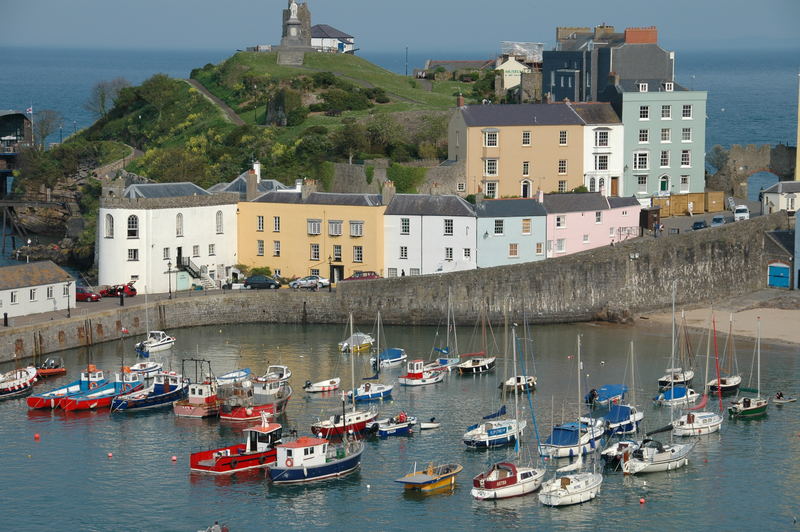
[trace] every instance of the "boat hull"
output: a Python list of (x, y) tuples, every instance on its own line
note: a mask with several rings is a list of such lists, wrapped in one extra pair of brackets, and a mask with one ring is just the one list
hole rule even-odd
[(356, 470), (360, 465), (363, 447), (358, 452), (341, 459), (332, 461), (323, 465), (303, 467), (285, 467), (273, 466), (269, 468), (269, 474), (271, 481), (275, 484), (286, 484), (312, 482), (332, 478), (341, 477), (349, 474)]
[[(357, 421), (352, 422), (345, 424), (340, 420), (331, 423), (330, 420), (312, 424), (311, 429), (313, 433), (323, 438), (327, 438), (333, 436), (340, 436), (350, 432), (357, 433), (365, 431), (370, 423), (374, 421), (377, 416), (376, 412), (369, 412), (361, 415)], [(352, 415), (350, 412), (348, 415)]]
[(496, 362), (496, 357), (491, 357), (493, 358), (470, 361), (456, 365), (460, 374), (465, 375), (475, 374), (488, 372), (494, 369)]
[(493, 500), (523, 496), (534, 492), (540, 488), (545, 474), (545, 470), (539, 470), (529, 467), (516, 468), (516, 474), (510, 475), (494, 480), (486, 479), (484, 474), (476, 476), (473, 480), (473, 487), (470, 493), (476, 500)]
[(420, 386), (434, 384), (444, 381), (444, 373), (440, 371), (436, 371), (419, 377), (411, 375), (402, 376), (398, 378), (398, 383), (403, 386)]
[(246, 444), (240, 444), (229, 447), (193, 453), (190, 458), (190, 471), (218, 475), (226, 475), (249, 470), (266, 468), (276, 463), (277, 451), (273, 448), (263, 452), (245, 454)]
[(464, 468), (459, 464), (450, 464), (434, 468), (430, 467), (426, 470), (411, 473), (395, 481), (403, 484), (405, 490), (427, 492), (450, 488), (455, 485), (455, 480), (457, 475)]
[(160, 394), (145, 394), (141, 397), (137, 396), (133, 396), (129, 397), (121, 396), (114, 399), (111, 404), (112, 413), (120, 411), (128, 412), (167, 407), (178, 401), (186, 398), (188, 391), (188, 385), (169, 392)]
[(249, 421), (261, 419), (261, 414), (265, 412), (270, 420), (285, 413), (289, 398), (288, 396), (284, 399), (267, 404), (248, 406), (240, 406), (228, 408), (224, 405), (221, 406), (219, 413), (220, 420), (227, 421)]
[(696, 436), (710, 434), (719, 431), (723, 421), (723, 417), (717, 414), (709, 412), (691, 413), (683, 416), (673, 423), (673, 433), (677, 436)]
[(143, 389), (143, 383), (136, 384), (116, 382), (112, 382), (91, 392), (86, 392), (62, 399), (59, 404), (59, 408), (67, 412), (85, 410), (98, 410), (110, 407), (113, 400), (120, 395)]
[(175, 415), (179, 417), (198, 418), (212, 417), (217, 415), (219, 412), (220, 402), (216, 400), (206, 403), (190, 403), (186, 400), (174, 402), (173, 405), (173, 411)]
[(741, 401), (735, 403), (728, 408), (729, 416), (734, 418), (747, 417), (754, 417), (766, 414), (768, 405), (768, 401), (761, 399), (759, 400), (751, 399), (750, 404), (752, 406), (744, 406), (747, 404)]
[[(590, 501), (596, 497), (600, 491), (603, 479), (602, 475), (595, 473), (590, 473), (586, 472), (552, 479), (544, 483), (539, 494), (539, 499), (542, 504), (548, 506), (562, 506), (578, 504)], [(568, 479), (568, 484), (563, 482)]]
[(3, 375), (2, 383), (0, 381), (0, 400), (5, 399), (9, 399), (26, 395), (32, 392), (33, 386), (37, 380), (37, 369), (32, 366), (22, 369), (18, 369), (7, 372)]

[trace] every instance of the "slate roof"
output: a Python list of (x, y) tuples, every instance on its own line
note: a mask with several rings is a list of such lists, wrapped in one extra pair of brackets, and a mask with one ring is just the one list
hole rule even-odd
[(641, 207), (641, 203), (634, 196), (626, 197), (618, 197), (610, 196), (607, 198), (611, 208), (632, 207)]
[[(213, 194), (231, 192), (239, 193), (242, 199), (246, 198), (247, 178), (247, 170), (229, 183), (218, 183), (208, 188), (207, 191)], [(278, 181), (273, 179), (262, 179), (257, 186), (257, 192), (261, 194), (274, 190), (286, 190), (290, 188)]]
[(618, 124), (622, 122), (610, 103), (570, 103), (565, 105), (571, 106), (576, 113), (581, 117), (585, 124)]
[(771, 231), (764, 233), (770, 238), (779, 246), (785, 250), (790, 255), (794, 255), (795, 249), (795, 236), (794, 231), (778, 230), (780, 231)]
[(61, 282), (74, 281), (74, 279), (64, 270), (51, 261), (36, 262), (27, 264), (0, 267), (0, 290), (30, 287), (56, 283)]
[(4, 110), (0, 109), (0, 117), (10, 115), (17, 115), (15, 114), (23, 115), (26, 119), (30, 120), (29, 115), (22, 111), (12, 110)]
[(521, 216), (546, 216), (547, 212), (542, 204), (533, 199), (521, 199), (486, 199), (477, 204), (475, 209), (477, 217), (482, 218), (516, 217)]
[(538, 125), (583, 125), (584, 121), (570, 106), (563, 104), (513, 104), (491, 105), (471, 105), (462, 107), (461, 112), (467, 127), (488, 127)]
[(574, 32), (575, 38), (562, 38), (557, 41), (557, 51), (575, 51), (588, 49), (590, 41), (594, 47), (601, 46), (616, 46), (625, 42), (624, 32), (616, 32), (604, 35), (595, 41), (594, 36), (594, 29), (587, 32)]
[(302, 193), (293, 191), (271, 191), (255, 199), (254, 202), (273, 203), (302, 204), (337, 205), (354, 206), (377, 206), (381, 205), (381, 196), (376, 194), (358, 194), (336, 193), (312, 192), (304, 201), (302, 198)]
[(598, 211), (609, 209), (609, 203), (606, 198), (598, 192), (587, 192), (585, 193), (572, 193), (544, 194), (544, 206), (548, 214), (575, 212)]
[[(672, 80), (665, 79), (620, 79), (617, 87), (621, 88), (621, 92), (639, 92), (639, 83), (648, 83), (648, 92), (665, 92), (664, 87), (664, 83)], [(687, 91), (688, 89), (673, 81), (673, 92), (683, 91)]]
[(780, 194), (789, 193), (800, 193), (800, 181), (782, 181), (777, 183), (776, 183), (763, 191), (763, 193), (776, 193)]
[(456, 195), (434, 195), (412, 194), (396, 194), (389, 204), (384, 214), (389, 215), (447, 216), (456, 216), (475, 217), (473, 205)]
[(311, 27), (311, 38), (316, 38), (348, 39), (353, 39), (354, 37), (328, 25), (324, 24), (318, 24)]
[(123, 197), (130, 198), (164, 198), (194, 196), (206, 196), (211, 194), (194, 183), (186, 182), (179, 183), (157, 183), (135, 184), (129, 185), (123, 193)]

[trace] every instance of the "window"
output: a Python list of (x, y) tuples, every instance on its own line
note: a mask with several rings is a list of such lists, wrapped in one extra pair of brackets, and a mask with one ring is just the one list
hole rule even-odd
[(673, 82), (665, 82), (665, 91), (667, 92), (671, 92), (674, 90), (674, 86)]
[(257, 231), (259, 232), (263, 232), (264, 230), (264, 216), (257, 216)]
[(363, 236), (363, 229), (364, 221), (350, 221), (350, 237), (359, 237)]
[(558, 161), (558, 174), (566, 174), (567, 172), (567, 160), (562, 159)]
[(521, 197), (526, 198), (530, 198), (531, 196), (531, 192), (532, 188), (531, 185), (531, 181), (526, 179), (521, 182)]
[(531, 226), (532, 228), (531, 219), (529, 218), (524, 218), (521, 222), (522, 225), (521, 230), (522, 234), (527, 235), (531, 234)]
[(134, 215), (128, 216), (127, 225), (127, 238), (138, 238), (139, 234), (139, 228), (138, 217)]
[(583, 234), (583, 243), (589, 243), (589, 234)]
[(522, 166), (522, 175), (524, 176), (528, 176), (529, 174), (529, 161), (523, 161)]
[(671, 105), (662, 105), (661, 108), (661, 118), (667, 120), (671, 119)]
[(536, 255), (542, 255), (543, 253), (543, 243), (541, 242), (537, 242), (535, 247), (535, 251)]
[(596, 211), (595, 214), (595, 223), (597, 224), (602, 223), (602, 211)]
[(223, 215), (222, 211), (217, 211), (216, 216), (216, 233), (218, 234), (222, 234), (223, 232)]
[(689, 176), (687, 175), (683, 175), (681, 176), (680, 177), (680, 191), (683, 192), (689, 192)]
[(681, 167), (691, 167), (691, 151), (689, 150), (682, 150), (681, 153)]
[(644, 105), (646, 106), (640, 106), (639, 111), (639, 116), (640, 120), (649, 120), (649, 106)]
[(649, 152), (636, 152), (632, 155), (634, 155), (633, 168), (636, 170), (645, 169), (649, 168)]
[(11, 294), (10, 299), (10, 303), (13, 304), (17, 304), (18, 302), (18, 292), (16, 291), (12, 291)]
[(682, 128), (682, 132), (681, 137), (682, 142), (691, 142), (692, 140), (692, 129), (690, 128)]
[(484, 175), (489, 176), (494, 176), (498, 175), (498, 159), (484, 159)]
[(315, 268), (310, 270), (310, 275), (314, 275), (319, 276), (320, 274), (320, 270)]
[(604, 155), (595, 155), (595, 170), (608, 170), (608, 155), (602, 154)]
[(211, 256), (215, 256), (215, 244), (209, 244), (208, 247), (208, 255)]
[(667, 143), (671, 142), (671, 129), (667, 128), (662, 128), (660, 138), (661, 136), (661, 142), (663, 143)]
[(595, 131), (595, 147), (608, 147), (608, 131)]
[(466, 183), (462, 182), (458, 182), (457, 185), (457, 191), (460, 192), (465, 192), (466, 190)]
[(184, 235), (183, 222), (183, 217), (182, 213), (178, 213), (176, 216), (176, 236), (179, 237), (183, 237)]
[(504, 220), (502, 219), (495, 219), (494, 222), (494, 234), (496, 235), (500, 235), (504, 234)]
[(163, 260), (169, 260), (170, 258), (171, 252), (169, 247), (165, 247), (164, 249), (163, 247)]
[(263, 256), (264, 254), (264, 240), (257, 240), (257, 255), (259, 256)]
[(408, 218), (401, 218), (401, 234), (404, 235), (409, 235), (410, 233), (410, 219)]
[(642, 193), (646, 193), (647, 191), (647, 175), (638, 175), (637, 178), (638, 192)]
[(563, 253), (565, 252), (565, 239), (557, 239), (556, 242), (556, 252)]
[(341, 245), (334, 245), (333, 248), (333, 261), (336, 262), (341, 262), (342, 258), (342, 249)]
[(595, 192), (596, 190), (596, 179), (593, 177), (591, 177), (589, 181), (589, 192)]
[(388, 277), (397, 277), (397, 268), (388, 268)]
[(317, 219), (307, 219), (307, 233), (310, 235), (321, 235), (321, 220)]
[(638, 83), (638, 91), (644, 93), (644, 92), (648, 92), (648, 83)]
[(555, 221), (556, 228), (565, 228), (566, 226), (566, 216), (564, 215), (558, 215), (560, 216), (556, 216), (556, 223)]
[(471, 249), (469, 248), (463, 248), (463, 256), (465, 260), (470, 260), (471, 256)]
[(274, 216), (273, 219), (273, 232), (280, 232), (281, 228), (281, 221), (279, 216)]
[(610, 228), (609, 226), (609, 237), (613, 238), (614, 237), (615, 229), (612, 225)]
[(660, 167), (663, 168), (668, 168), (670, 165), (670, 151), (668, 150), (662, 150), (660, 154)]
[(531, 132), (529, 131), (523, 131), (522, 134), (522, 145), (525, 146), (530, 146), (531, 144)]
[(453, 234), (454, 228), (453, 223), (453, 219), (444, 219), (444, 235), (447, 236), (452, 236)]
[(359, 263), (363, 262), (363, 250), (362, 246), (353, 246), (353, 261)]
[(46, 298), (49, 299), (54, 299), (54, 290), (52, 286), (48, 286), (46, 289)]
[(682, 106), (682, 118), (685, 119), (691, 119), (693, 115), (693, 111), (692, 106), (691, 104), (686, 104)]
[(407, 259), (408, 257), (408, 250), (407, 246), (400, 246), (400, 259)]
[(37, 295), (37, 289), (33, 288), (29, 290), (29, 297), (30, 301), (36, 301)]
[(70, 293), (70, 286), (69, 284), (65, 284), (63, 287), (62, 295), (65, 297), (69, 297)]
[(453, 248), (451, 247), (446, 247), (445, 250), (445, 261), (452, 261), (453, 259)]
[(599, 189), (603, 191), (605, 190), (605, 180), (604, 178), (600, 178), (599, 181)]
[(498, 147), (498, 131), (485, 131), (484, 134), (484, 147)]
[(485, 182), (486, 188), (485, 197), (491, 199), (497, 198), (497, 182)]
[(329, 236), (342, 236), (342, 230), (343, 220), (329, 220)]
[(281, 255), (281, 242), (279, 241), (273, 241), (273, 253), (272, 253), (274, 257), (280, 257)]
[(105, 219), (105, 238), (114, 238), (114, 217), (110, 214), (106, 214)]
[(138, 261), (139, 259), (138, 249), (128, 249), (128, 261)]
[(420, 269), (418, 268), (411, 268), (410, 271), (410, 275), (414, 276), (415, 275), (420, 275)]
[(548, 254), (551, 253), (552, 249), (552, 240), (547, 240), (546, 243), (546, 250)]
[(511, 258), (517, 258), (519, 257), (518, 250), (518, 244), (516, 243), (509, 243), (508, 252), (508, 256)]
[(199, 245), (193, 245), (192, 252), (192, 256), (195, 257), (199, 257), (199, 253), (200, 247)]
[(621, 214), (623, 215), (621, 216), (628, 216), (628, 212), (627, 210), (623, 210)]
[(320, 245), (317, 243), (311, 243), (310, 246), (310, 257), (309, 255), (310, 260), (314, 261), (318, 261), (320, 256)]
[(649, 130), (647, 129), (640, 129), (638, 135), (638, 140), (640, 144), (643, 143), (648, 143), (649, 141)]
[(558, 193), (562, 193), (566, 192), (567, 184), (566, 180), (559, 180), (558, 183)]
[(568, 132), (562, 129), (559, 133), (559, 146), (563, 146), (567, 145), (568, 136)]

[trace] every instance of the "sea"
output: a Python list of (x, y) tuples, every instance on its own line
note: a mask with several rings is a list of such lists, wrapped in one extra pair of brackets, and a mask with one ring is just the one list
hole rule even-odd
[[(548, 479), (569, 460), (543, 461), (536, 456), (536, 440), (548, 438), (554, 425), (576, 419), (579, 375), (582, 394), (603, 384), (626, 383), (633, 387), (628, 396), (644, 413), (643, 430), (662, 428), (679, 411), (653, 405), (658, 379), (670, 365), (670, 327), (575, 324), (519, 328), (521, 356), (517, 366), (538, 378), (535, 393), (518, 399), (518, 417), (528, 423), (518, 457), (513, 447), (482, 451), (468, 449), (461, 440), (466, 428), (505, 405), (511, 416), (516, 412), (513, 397), (502, 398), (498, 386), (513, 370), (513, 356), (503, 356), (502, 329), (488, 336), (489, 351), (499, 355), (494, 372), (476, 376), (449, 374), (441, 384), (409, 388), (396, 385), (405, 368), (383, 370), (380, 382), (396, 384), (391, 399), (371, 405), (383, 418), (404, 411), (426, 421), (434, 417), (442, 427), (405, 436), (368, 440), (360, 469), (347, 477), (296, 486), (272, 486), (262, 471), (219, 476), (190, 473), (190, 453), (241, 443), (243, 425), (175, 417), (170, 408), (129, 414), (104, 410), (69, 413), (28, 409), (24, 399), (0, 401), (2, 457), (3, 530), (83, 530), (202, 531), (217, 521), (236, 530), (599, 530), (795, 530), (800, 511), (798, 454), (800, 443), (800, 418), (797, 403), (779, 407), (771, 403), (766, 417), (742, 421), (726, 419), (719, 433), (679, 441), (696, 443), (687, 466), (676, 471), (631, 477), (606, 469), (600, 494), (590, 503), (564, 508), (542, 507), (536, 494), (494, 502), (479, 502), (471, 497), (472, 478), (497, 461), (512, 459), (546, 468)], [(293, 392), (285, 415), (277, 420), (289, 431), (310, 436), (312, 423), (342, 410), (339, 393), (306, 394), (302, 384), (341, 376), (343, 387), (372, 374), (367, 354), (341, 355), (335, 345), (349, 334), (343, 325), (242, 324), (170, 330), (177, 340), (173, 349), (151, 356), (180, 373), (183, 358), (210, 359), (215, 375), (247, 366), (260, 375), (270, 362), (289, 365)], [(69, 374), (36, 385), (37, 393), (71, 382), (89, 362), (110, 373), (135, 361), (134, 337), (61, 353)], [(761, 347), (761, 385), (764, 395), (800, 393), (800, 372), (796, 348), (764, 341)], [(462, 464), (454, 489), (423, 496), (405, 491), (395, 480), (432, 462)], [(386, 326), (381, 337), (392, 346), (405, 348), (410, 358), (430, 358), (445, 336), (444, 327)], [(726, 334), (719, 332), (719, 356), (736, 354), (745, 385), (756, 387), (755, 342), (742, 339), (726, 351)], [(706, 335), (697, 333), (688, 339), (695, 355), (696, 389), (705, 381)], [(463, 353), (481, 349), (481, 327), (458, 329), (458, 344)], [(582, 371), (578, 372), (577, 336), (581, 336)], [(603, 465), (589, 460), (585, 468), (601, 471)], [(652, 436), (665, 443), (671, 440), (668, 432)], [(632, 341), (636, 370), (628, 361)], [(717, 411), (719, 402), (711, 400), (706, 409)], [(712, 349), (709, 368), (713, 375), (715, 364)], [(185, 370), (195, 380), (193, 365)]]

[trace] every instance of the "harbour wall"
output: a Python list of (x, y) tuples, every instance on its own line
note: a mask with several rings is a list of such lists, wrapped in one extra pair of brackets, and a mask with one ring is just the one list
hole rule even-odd
[(473, 324), (485, 309), (491, 322), (502, 322), (506, 304), (513, 320), (521, 320), (524, 313), (530, 323), (540, 324), (600, 320), (625, 320), (637, 313), (663, 309), (671, 304), (673, 280), (677, 282), (677, 304), (682, 305), (716, 300), (766, 287), (767, 273), (764, 231), (789, 228), (785, 211), (716, 228), (677, 236), (642, 239), (539, 262), (443, 274), (340, 283), (335, 291), (215, 291), (203, 296), (171, 299), (116, 308), (81, 316), (0, 330), (0, 361), (44, 355), (66, 349), (119, 339), (124, 327), (132, 335), (144, 335), (148, 316), (152, 328), (167, 330), (183, 327), (238, 323), (344, 323), (351, 311), (357, 323), (372, 324), (379, 309), (385, 324), (437, 324), (444, 320), (449, 295), (455, 316), (460, 324)]

